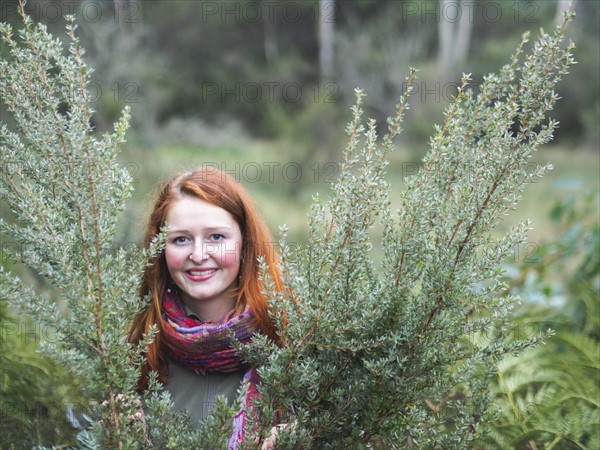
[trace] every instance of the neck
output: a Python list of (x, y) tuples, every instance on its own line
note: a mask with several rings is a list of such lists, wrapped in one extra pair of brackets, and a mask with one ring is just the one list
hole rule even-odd
[(182, 299), (187, 313), (192, 314), (202, 321), (219, 322), (231, 311), (235, 308), (235, 298), (233, 294), (224, 299), (225, 298), (220, 297), (213, 300), (205, 301), (200, 301), (188, 298), (186, 294), (182, 294)]

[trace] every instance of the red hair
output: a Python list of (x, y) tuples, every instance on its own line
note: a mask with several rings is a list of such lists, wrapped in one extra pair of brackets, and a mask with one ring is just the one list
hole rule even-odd
[[(184, 195), (195, 197), (222, 208), (231, 214), (240, 228), (242, 236), (241, 262), (235, 310), (241, 313), (247, 307), (252, 309), (263, 333), (277, 343), (279, 343), (274, 324), (268, 313), (267, 299), (263, 293), (264, 287), (260, 279), (260, 270), (258, 258), (262, 258), (277, 289), (281, 292), (282, 284), (281, 277), (278, 267), (278, 258), (274, 248), (275, 244), (268, 229), (245, 190), (229, 176), (213, 168), (204, 168), (174, 177), (162, 184), (150, 216), (143, 243), (146, 249), (165, 224), (167, 214), (171, 206)], [(152, 343), (148, 345), (137, 389), (146, 390), (150, 371), (156, 371), (161, 382), (166, 383), (168, 376), (168, 354), (165, 346), (163, 329), (164, 325), (161, 310), (163, 293), (171, 282), (163, 251), (150, 266), (145, 269), (139, 293), (142, 301), (149, 295), (150, 303), (135, 316), (128, 337), (130, 343), (137, 344), (154, 324), (159, 329)]]

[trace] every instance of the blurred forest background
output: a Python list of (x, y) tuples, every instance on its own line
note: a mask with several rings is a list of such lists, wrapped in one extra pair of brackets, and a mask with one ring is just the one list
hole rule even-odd
[[(401, 190), (403, 177), (413, 175), (428, 147), (428, 138), (455, 92), (463, 72), (472, 74), (474, 90), (487, 73), (499, 70), (514, 51), (524, 31), (554, 28), (571, 2), (560, 0), (455, 1), (297, 0), (234, 1), (170, 0), (127, 1), (30, 0), (25, 7), (33, 20), (43, 22), (56, 36), (64, 36), (64, 14), (76, 14), (82, 44), (94, 73), (90, 93), (97, 111), (93, 123), (99, 133), (109, 130), (125, 105), (132, 107), (132, 128), (121, 157), (134, 178), (135, 192), (124, 215), (117, 246), (138, 245), (156, 182), (176, 172), (204, 165), (228, 171), (250, 190), (275, 234), (279, 225), (288, 224), (290, 241), (305, 244), (306, 212), (315, 192), (326, 194), (346, 142), (344, 130), (357, 86), (366, 90), (366, 113), (383, 125), (399, 97), (410, 66), (419, 69), (418, 79), (397, 152), (392, 156), (388, 177), (393, 189)], [(515, 314), (515, 334), (553, 327), (558, 333), (547, 345), (523, 355), (525, 363), (501, 361), (496, 382), (499, 421), (484, 425), (491, 433), (480, 448), (600, 448), (600, 317), (599, 296), (600, 50), (600, 1), (578, 0), (575, 6), (576, 17), (566, 33), (576, 44), (576, 65), (559, 86), (560, 101), (552, 116), (561, 122), (552, 145), (542, 149), (531, 164), (552, 162), (556, 169), (540, 182), (529, 186), (519, 208), (498, 231), (528, 217), (534, 220), (529, 243), (517, 248), (505, 267), (512, 292), (522, 296), (522, 306)], [(38, 340), (48, 338), (44, 331), (1, 305), (0, 378), (1, 395), (0, 448), (30, 448), (35, 443), (69, 443), (78, 426), (76, 384), (65, 372), (34, 354)], [(18, 27), (17, 0), (1, 0), (0, 20)], [(11, 242), (3, 238), (2, 265), (19, 272), (4, 255)], [(25, 274), (38, 289), (48, 289), (34, 274)], [(2, 120), (10, 125), (10, 118), (1, 108)]]

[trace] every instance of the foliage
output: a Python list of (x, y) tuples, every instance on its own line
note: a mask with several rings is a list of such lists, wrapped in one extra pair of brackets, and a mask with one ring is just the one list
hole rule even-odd
[(144, 400), (149, 409), (140, 416), (140, 402), (135, 391), (141, 354), (152, 334), (135, 349), (125, 341), (128, 320), (140, 307), (137, 290), (142, 268), (162, 246), (161, 241), (146, 251), (118, 248), (114, 239), (117, 217), (130, 193), (132, 181), (128, 170), (117, 162), (117, 148), (123, 142), (130, 114), (125, 110), (113, 133), (95, 137), (90, 123), (92, 112), (88, 89), (91, 70), (82, 60), (83, 51), (78, 45), (73, 17), (69, 17), (68, 34), (70, 42), (69, 53), (65, 56), (61, 42), (48, 33), (44, 25), (34, 24), (22, 8), (24, 25), (17, 39), (13, 39), (11, 26), (2, 23), (0, 32), (12, 58), (0, 61), (0, 87), (5, 107), (11, 112), (17, 130), (12, 130), (3, 122), (0, 131), (0, 147), (3, 162), (0, 195), (13, 214), (12, 219), (2, 218), (0, 231), (11, 238), (15, 246), (3, 249), (18, 263), (43, 276), (60, 294), (60, 302), (46, 297), (26, 286), (22, 279), (1, 270), (2, 299), (35, 318), (36, 324), (51, 333), (53, 339), (40, 339), (40, 350), (80, 380), (82, 402), (79, 409), (90, 421), (89, 427), (78, 435), (81, 446), (92, 448), (131, 448), (144, 443), (157, 432), (163, 433), (157, 444), (174, 439), (175, 449), (185, 442), (190, 449), (193, 436), (185, 420), (170, 411), (168, 399), (155, 382)]
[(19, 320), (9, 315), (5, 303), (6, 299), (2, 298), (0, 305), (0, 433), (2, 437), (0, 448), (29, 448), (36, 443), (40, 444), (63, 443), (72, 441), (74, 437), (74, 424), (79, 419), (74, 415), (77, 407), (73, 384), (61, 368), (34, 352), (42, 330), (30, 321)]
[[(284, 344), (280, 349), (260, 337), (242, 352), (259, 366), (264, 382), (255, 433), (267, 434), (275, 409), (293, 424), (280, 434), (279, 448), (433, 448), (462, 448), (477, 435), (479, 424), (494, 413), (488, 408), (492, 395), (487, 384), (501, 355), (518, 352), (539, 340), (505, 340), (514, 297), (504, 295), (506, 287), (498, 266), (523, 238), (529, 224), (521, 224), (499, 240), (489, 235), (500, 219), (514, 207), (527, 183), (543, 175), (544, 167), (529, 173), (527, 164), (533, 151), (551, 138), (555, 124), (545, 118), (557, 99), (552, 88), (572, 63), (571, 46), (561, 49), (562, 27), (552, 36), (542, 34), (530, 54), (520, 63), (521, 48), (498, 75), (489, 75), (477, 96), (467, 88), (466, 75), (443, 125), (437, 128), (420, 173), (406, 181), (407, 189), (401, 193), (402, 208), (396, 215), (389, 207), (390, 188), (384, 178), (387, 158), (399, 133), (410, 90), (403, 95), (380, 146), (374, 121), (362, 126), (362, 91), (358, 91), (343, 167), (331, 200), (325, 205), (316, 197), (310, 220), (310, 244), (294, 255), (283, 241), (282, 262), (289, 290), (275, 292), (270, 280), (266, 280)], [(78, 435), (80, 445), (87, 448), (177, 448), (220, 447), (227, 434), (229, 409), (222, 403), (204, 429), (192, 433), (185, 418), (171, 411), (168, 397), (155, 380), (143, 400), (134, 391), (137, 363), (152, 333), (135, 349), (123, 341), (127, 321), (141, 307), (136, 294), (141, 268), (162, 249), (160, 237), (145, 253), (114, 248), (115, 221), (131, 190), (130, 173), (115, 160), (128, 123), (127, 109), (112, 134), (95, 137), (89, 122), (92, 114), (87, 89), (91, 70), (83, 63), (71, 16), (68, 31), (71, 44), (66, 57), (59, 42), (24, 15), (25, 27), (19, 34), (22, 45), (12, 38), (10, 26), (2, 25), (1, 32), (13, 59), (0, 61), (0, 82), (6, 106), (15, 118), (16, 132), (3, 123), (0, 132), (2, 157), (14, 164), (2, 167), (1, 194), (15, 216), (14, 222), (2, 220), (0, 229), (21, 245), (13, 258), (46, 278), (58, 290), (68, 310), (66, 314), (17, 278), (2, 272), (3, 296), (56, 333), (57, 341), (41, 343), (41, 349), (79, 377), (91, 426)], [(371, 233), (375, 225), (382, 226), (381, 269), (375, 266), (372, 253), (377, 248)], [(479, 335), (490, 326), (499, 330), (500, 339), (483, 343)]]
[(498, 381), (494, 385), (495, 399), (493, 403), (499, 409), (500, 415), (489, 429), (489, 434), (482, 448), (522, 449), (545, 448), (575, 449), (580, 448), (596, 449), (600, 443), (600, 405), (599, 401), (600, 365), (598, 342), (581, 333), (563, 333), (554, 336), (547, 345), (525, 353), (518, 358), (508, 357), (498, 365)]
[[(600, 82), (596, 81), (598, 77), (592, 73), (596, 64), (587, 64), (594, 56), (600, 54), (598, 38), (586, 39), (592, 33), (596, 33), (600, 30), (596, 25), (600, 15), (600, 6), (597, 2), (577, 1), (575, 5), (579, 26), (568, 29), (568, 36), (578, 43), (574, 53), (579, 63), (572, 68), (568, 79), (561, 82), (557, 89), (561, 97), (561, 108), (553, 112), (553, 116), (561, 125), (557, 135), (559, 142), (568, 143), (576, 142), (580, 145), (592, 150), (598, 147), (599, 139), (596, 124), (600, 107)], [(475, 78), (497, 66), (497, 61), (503, 59), (508, 53), (511, 42), (520, 22), (516, 19), (510, 27), (510, 20), (504, 20), (502, 24), (491, 27), (483, 22), (475, 32), (479, 37), (475, 42), (469, 64)], [(529, 22), (528, 17), (543, 27), (551, 26), (554, 9), (559, 2), (516, 2), (508, 5), (501, 19), (507, 19), (520, 17), (522, 21)]]
[[(485, 426), (490, 429), (489, 437), (482, 443), (485, 448), (490, 446), (509, 449), (522, 448), (598, 448), (600, 444), (600, 338), (599, 332), (600, 286), (600, 230), (597, 222), (590, 221), (590, 217), (597, 217), (597, 195), (590, 195), (582, 205), (577, 205), (572, 197), (553, 205), (551, 216), (562, 230), (561, 237), (554, 242), (541, 244), (536, 250), (536, 260), (522, 263), (519, 268), (523, 276), (514, 278), (517, 282), (513, 288), (528, 302), (520, 309), (514, 329), (523, 332), (530, 332), (538, 327), (550, 324), (558, 333), (543, 346), (526, 352), (519, 359), (507, 358), (499, 364), (497, 380), (492, 384), (496, 395), (494, 402), (501, 412), (499, 419)], [(564, 291), (558, 290), (553, 281), (559, 270), (566, 279)], [(558, 296), (559, 304), (552, 300)]]
[[(543, 242), (535, 246), (535, 256), (517, 267), (518, 271), (512, 281), (512, 289), (528, 301), (528, 310), (535, 316), (540, 316), (557, 314), (560, 320), (552, 321), (552, 327), (559, 332), (580, 332), (600, 342), (600, 299), (598, 295), (600, 288), (600, 225), (597, 220), (598, 216), (599, 195), (597, 191), (584, 196), (568, 196), (565, 200), (555, 202), (550, 211), (551, 222), (556, 226), (559, 237), (551, 242)], [(565, 279), (562, 283), (555, 282), (559, 276)]]
[[(317, 196), (309, 220), (309, 245), (295, 254), (282, 242), (283, 268), (290, 289), (271, 293), (274, 316), (282, 322), (283, 348), (276, 348), (265, 340), (257, 340), (252, 348), (241, 349), (262, 370), (264, 398), (261, 429), (267, 429), (272, 410), (293, 411), (287, 418), (294, 423), (280, 439), (281, 448), (362, 448), (369, 445), (384, 448), (463, 448), (477, 435), (480, 423), (494, 417), (488, 406), (492, 398), (488, 384), (497, 361), (505, 354), (517, 354), (541, 338), (509, 340), (510, 313), (517, 299), (505, 293), (507, 287), (498, 266), (521, 243), (530, 224), (524, 222), (499, 239), (492, 238), (491, 231), (515, 206), (527, 184), (540, 178), (548, 166), (528, 171), (531, 154), (551, 138), (555, 123), (545, 117), (558, 98), (552, 89), (572, 63), (571, 46), (561, 48), (563, 28), (559, 28), (552, 37), (542, 32), (529, 55), (519, 62), (526, 36), (509, 64), (486, 78), (477, 96), (467, 86), (470, 78), (466, 75), (442, 126), (437, 127), (419, 174), (405, 180), (406, 188), (400, 195), (402, 208), (395, 215), (389, 208), (390, 187), (385, 180), (386, 158), (399, 131), (409, 92), (403, 95), (380, 146), (377, 142), (376, 124), (370, 119), (365, 129), (361, 122), (363, 93), (359, 90), (340, 179), (334, 186), (332, 199), (324, 206)], [(370, 233), (377, 224), (384, 229), (379, 248)], [(497, 331), (497, 339), (487, 340), (480, 338), (490, 327)], [(384, 253), (381, 268), (375, 267), (372, 252)]]

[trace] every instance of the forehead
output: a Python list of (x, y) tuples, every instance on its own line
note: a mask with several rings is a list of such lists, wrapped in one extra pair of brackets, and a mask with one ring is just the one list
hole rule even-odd
[(221, 226), (232, 227), (237, 227), (237, 223), (231, 214), (223, 208), (189, 195), (185, 195), (178, 199), (169, 207), (166, 217), (166, 222), (171, 225), (191, 227), (192, 226), (215, 227)]

